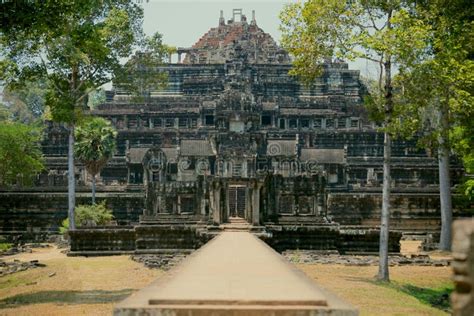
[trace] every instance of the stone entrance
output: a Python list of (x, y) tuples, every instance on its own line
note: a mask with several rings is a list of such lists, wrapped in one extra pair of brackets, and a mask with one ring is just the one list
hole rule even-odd
[(229, 204), (229, 218), (245, 218), (246, 210), (247, 206), (246, 199), (247, 201), (246, 192), (246, 186), (242, 185), (231, 185), (228, 190)]

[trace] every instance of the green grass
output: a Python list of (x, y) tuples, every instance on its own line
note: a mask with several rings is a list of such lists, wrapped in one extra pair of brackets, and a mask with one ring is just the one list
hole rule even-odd
[(11, 248), (13, 244), (9, 243), (0, 243), (0, 251), (3, 251), (7, 250)]
[(412, 284), (406, 283), (391, 282), (391, 283), (378, 282), (379, 285), (383, 285), (394, 289), (398, 291), (411, 296), (415, 298), (422, 303), (430, 306), (437, 309), (450, 313), (451, 311), (450, 301), (449, 299), (450, 295), (453, 290), (453, 286), (451, 283), (447, 283), (435, 288), (421, 287)]

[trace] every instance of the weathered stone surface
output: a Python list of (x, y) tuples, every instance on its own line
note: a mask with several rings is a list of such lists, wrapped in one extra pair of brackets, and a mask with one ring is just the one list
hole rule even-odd
[(42, 263), (38, 262), (38, 260), (32, 260), (27, 262), (23, 262), (15, 259), (14, 261), (8, 261), (0, 260), (0, 277), (18, 272), (25, 271), (29, 269), (31, 269), (41, 267), (45, 267), (46, 265)]
[[(321, 253), (320, 251), (304, 250), (289, 250), (282, 252), (283, 256), (293, 263), (318, 264), (338, 264), (352, 266), (366, 266), (370, 265), (377, 266), (379, 262), (378, 256), (370, 255), (349, 255), (329, 254)], [(389, 266), (396, 266), (410, 265), (417, 266), (449, 266), (452, 262), (446, 259), (436, 260), (432, 259), (428, 256), (420, 255), (409, 256), (409, 257), (398, 255), (391, 255), (389, 258)]]
[(455, 289), (451, 296), (453, 315), (461, 315), (463, 316), (474, 315), (474, 219), (468, 219), (464, 220), (458, 220), (453, 222), (452, 253), (454, 261), (452, 265), (453, 269), (453, 280), (455, 285)]
[(153, 268), (165, 270), (168, 270), (173, 267), (180, 263), (188, 254), (186, 253), (180, 253), (178, 250), (174, 253), (160, 254), (134, 255), (130, 258), (135, 261), (143, 264), (149, 268)]

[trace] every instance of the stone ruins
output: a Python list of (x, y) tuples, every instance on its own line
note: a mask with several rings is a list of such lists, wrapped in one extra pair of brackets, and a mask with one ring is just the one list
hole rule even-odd
[[(98, 200), (106, 199), (109, 207), (113, 209), (117, 227), (80, 229), (71, 234), (73, 253), (148, 252), (159, 249), (194, 249), (222, 230), (248, 230), (258, 234), (277, 250), (294, 249), (334, 249), (343, 252), (373, 252), (378, 250), (378, 226), (380, 221), (383, 136), (369, 120), (362, 101), (367, 92), (357, 70), (350, 70), (346, 61), (326, 60), (323, 75), (307, 87), (289, 74), (291, 59), (258, 24), (253, 12), (250, 22), (241, 10), (234, 10), (232, 18), (226, 22), (222, 13), (219, 22), (190, 47), (177, 49), (177, 63), (165, 64), (157, 69), (168, 74), (169, 82), (164, 90), (152, 91), (147, 102), (137, 103), (118, 86), (107, 92), (107, 101), (89, 112), (113, 122), (119, 133), (116, 154), (101, 173), (98, 182)], [(35, 187), (0, 191), (1, 233), (7, 236), (21, 235), (25, 238), (40, 238), (57, 231), (66, 214), (67, 186), (67, 133), (63, 126), (50, 122), (42, 145), (48, 169), (39, 176)], [(393, 143), (391, 234), (390, 250), (397, 253), (401, 234), (424, 235), (438, 233), (440, 224), (437, 160), (430, 152), (416, 146), (416, 140), (397, 140)], [(90, 177), (79, 163), (76, 168), (77, 188), (77, 204), (90, 203)], [(463, 170), (453, 164), (452, 177), (455, 182)], [(455, 216), (463, 215), (463, 210), (455, 205)]]

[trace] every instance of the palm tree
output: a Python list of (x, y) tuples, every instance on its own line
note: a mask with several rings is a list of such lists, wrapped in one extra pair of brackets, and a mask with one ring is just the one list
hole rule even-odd
[(75, 148), (75, 153), (78, 159), (84, 164), (87, 171), (92, 177), (92, 204), (95, 204), (96, 176), (107, 163), (112, 156), (115, 150), (117, 132), (111, 124), (111, 122), (99, 117), (93, 117), (86, 120), (77, 127), (75, 134), (76, 139)]

